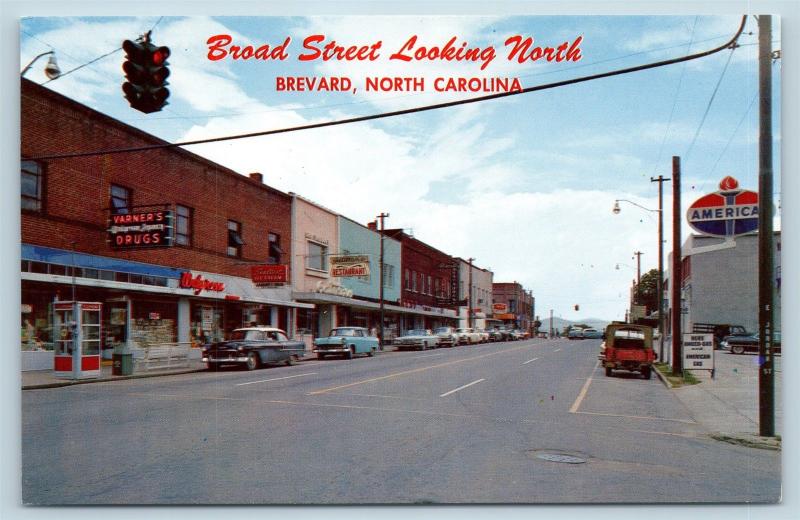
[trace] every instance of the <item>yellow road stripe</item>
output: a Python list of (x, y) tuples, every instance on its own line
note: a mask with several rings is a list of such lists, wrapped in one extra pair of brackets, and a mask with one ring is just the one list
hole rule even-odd
[(512, 348), (472, 357), (434, 365), (399, 372), (387, 375), (355, 382), (338, 386), (310, 392), (306, 395), (316, 395), (330, 392), (341, 389), (400, 376), (424, 371), (469, 361), (483, 358), (499, 354), (506, 353), (526, 348), (530, 348), (531, 344), (519, 347)]
[(688, 424), (697, 424), (695, 421), (689, 420), (674, 419), (657, 417), (647, 416), (640, 416), (626, 415), (606, 413), (590, 412), (578, 411), (571, 411), (571, 413), (591, 415), (600, 416), (615, 417), (626, 418), (638, 419), (655, 420), (663, 421), (676, 422)]
[(592, 376), (594, 372), (600, 364), (599, 359), (595, 366), (593, 367), (592, 372), (588, 379), (587, 379), (578, 396), (569, 411), (571, 413), (576, 413), (582, 401), (585, 397), (592, 380)]

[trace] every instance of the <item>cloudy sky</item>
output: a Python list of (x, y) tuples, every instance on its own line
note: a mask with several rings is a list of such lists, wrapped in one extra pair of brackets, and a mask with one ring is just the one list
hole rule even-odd
[[(738, 48), (686, 63), (485, 102), (368, 122), (188, 147), (192, 151), (242, 173), (263, 172), (266, 183), (284, 191), (294, 191), (365, 224), (381, 212), (391, 213), (386, 226), (410, 229), (416, 237), (454, 256), (474, 257), (477, 265), (494, 270), (495, 281), (519, 281), (535, 295), (537, 314), (553, 313), (568, 319), (622, 319), (631, 281), (636, 276), (634, 251), (642, 251), (642, 272), (657, 267), (657, 214), (623, 202), (618, 216), (611, 211), (617, 198), (651, 209), (658, 208), (656, 175), (671, 176), (672, 155), (682, 157), (682, 207), (716, 188), (723, 176), (733, 175), (744, 188), (757, 190), (757, 141), (758, 133), (756, 20), (750, 16)], [(523, 88), (677, 57), (722, 45), (737, 31), (741, 16), (524, 16), (271, 17), (24, 18), (20, 24), (20, 62), (23, 66), (40, 53), (54, 49), (62, 72), (78, 69), (48, 83), (39, 61), (25, 77), (133, 126), (173, 142), (232, 135), (360, 116), (471, 97), (477, 93), (444, 93), (433, 91), (434, 77), (518, 78)], [(170, 46), (170, 104), (161, 112), (145, 115), (130, 108), (122, 95), (122, 41), (150, 31), (156, 44)], [(470, 48), (494, 47), (497, 56), (481, 71), (481, 62), (388, 60), (414, 34), (419, 45), (442, 46), (454, 36)], [(537, 45), (554, 47), (582, 36), (580, 62), (509, 62), (504, 42), (512, 35), (532, 36)], [(303, 39), (317, 33), (344, 46), (382, 43), (379, 59), (372, 61), (298, 61)], [(207, 39), (218, 34), (230, 34), (234, 45), (274, 46), (291, 37), (287, 60), (208, 60)], [(278, 76), (349, 77), (356, 92), (277, 92)], [(367, 76), (424, 77), (426, 92), (365, 92), (364, 83)], [(772, 66), (775, 77), (775, 201), (780, 204), (779, 61)], [(671, 206), (671, 184), (665, 183), (665, 208)], [(671, 237), (670, 211), (665, 212), (665, 237)], [(774, 46), (780, 48), (780, 28), (775, 23)]]

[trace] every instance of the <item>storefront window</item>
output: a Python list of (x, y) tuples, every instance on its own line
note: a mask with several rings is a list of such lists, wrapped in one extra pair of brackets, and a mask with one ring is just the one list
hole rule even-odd
[(327, 247), (323, 245), (313, 242), (308, 242), (308, 247), (307, 268), (323, 271), (327, 270)]
[(132, 313), (130, 339), (140, 347), (171, 343), (176, 342), (177, 332), (177, 302), (161, 301), (135, 300), (132, 303)]

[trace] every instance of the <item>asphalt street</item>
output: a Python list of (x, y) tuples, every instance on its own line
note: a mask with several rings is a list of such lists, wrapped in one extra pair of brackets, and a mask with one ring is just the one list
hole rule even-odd
[(369, 359), (311, 361), (249, 372), (235, 369), (27, 391), (22, 393), (22, 500), (28, 504), (319, 504), (761, 502), (776, 502), (780, 495), (780, 453), (724, 443), (710, 439), (671, 392), (658, 381), (622, 373), (608, 379), (598, 365), (599, 340), (572, 341), (540, 339), (413, 352), (385, 352)]

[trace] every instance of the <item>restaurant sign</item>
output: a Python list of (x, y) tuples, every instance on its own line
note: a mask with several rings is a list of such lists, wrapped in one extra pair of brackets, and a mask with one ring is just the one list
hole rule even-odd
[(331, 277), (357, 277), (370, 275), (370, 270), (369, 257), (366, 255), (336, 255), (330, 257)]
[(111, 247), (125, 249), (173, 246), (173, 212), (165, 210), (119, 213), (111, 212), (108, 231), (108, 237)]
[(265, 265), (253, 265), (251, 268), (251, 279), (253, 283), (257, 285), (274, 284), (284, 284), (288, 282), (288, 266), (284, 264), (267, 264)]

